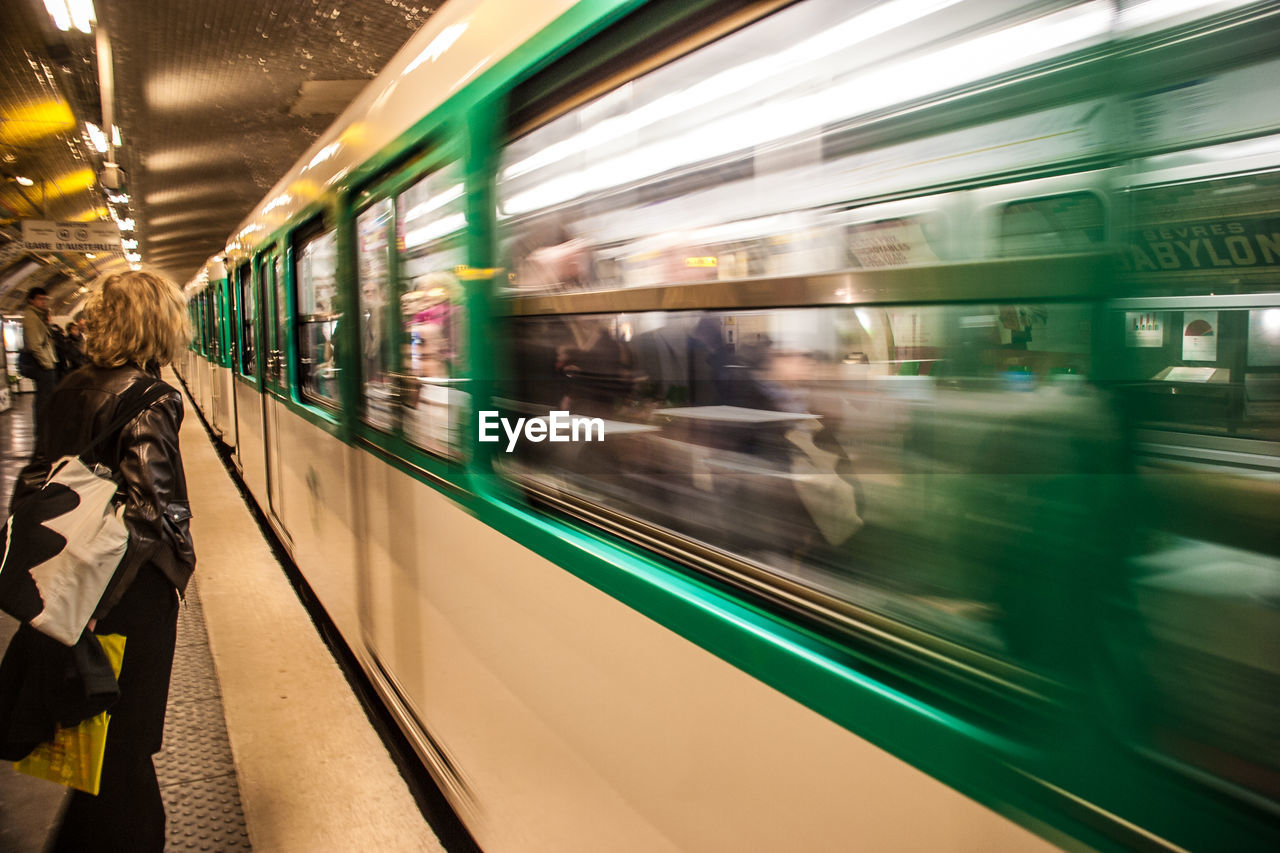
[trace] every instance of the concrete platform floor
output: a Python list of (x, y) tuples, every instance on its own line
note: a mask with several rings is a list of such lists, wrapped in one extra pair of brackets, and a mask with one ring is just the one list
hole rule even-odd
[[(217, 454), (188, 400), (181, 444), (190, 490), (198, 565), (189, 602), (180, 615), (178, 653), (166, 722), (165, 749), (155, 760), (170, 817), (167, 850), (254, 850), (282, 853), (321, 851), (444, 851), (405, 782), (301, 604)], [(53, 784), (18, 775), (7, 764), (0, 769), (0, 851), (38, 852), (57, 815), (64, 791)], [(0, 500), (8, 500), (14, 476), (30, 454), (30, 395), (20, 395), (14, 408), (0, 416)], [(233, 823), (237, 795), (248, 840), (236, 834)], [(0, 624), (0, 644), (6, 646), (15, 626)], [(218, 744), (225, 719), (226, 749)]]

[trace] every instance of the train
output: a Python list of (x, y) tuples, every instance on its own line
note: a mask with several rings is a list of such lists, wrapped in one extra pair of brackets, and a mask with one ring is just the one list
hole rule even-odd
[(1093, 0), (582, 0), (449, 0), (278, 182), (186, 287), (196, 338), (176, 369), (280, 541), (477, 845), (487, 851), (1275, 850), (1280, 847), (1280, 109), (1280, 6), (1270, 2)]

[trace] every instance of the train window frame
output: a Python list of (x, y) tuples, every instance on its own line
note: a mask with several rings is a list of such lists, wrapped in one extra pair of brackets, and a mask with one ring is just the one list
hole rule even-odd
[[(335, 414), (342, 411), (342, 372), (345, 359), (341, 357), (340, 326), (346, 313), (342, 308), (344, 301), (339, 273), (340, 257), (337, 228), (327, 226), (322, 216), (318, 216), (296, 229), (290, 237), (286, 289), (295, 309), (289, 317), (281, 321), (283, 334), (292, 333), (293, 342), (287, 346), (288, 359), (296, 368), (298, 400)], [(308, 289), (314, 285), (313, 279), (303, 277), (302, 268), (309, 259), (307, 249), (323, 241), (329, 242), (332, 255), (332, 277), (330, 310), (323, 313), (303, 311), (303, 306), (312, 304), (316, 295)], [(329, 333), (324, 338), (324, 346), (329, 347), (332, 393), (327, 395), (313, 386), (311, 371), (322, 367), (306, 343), (310, 339), (306, 333), (313, 331), (307, 327), (317, 325), (328, 325)]]
[[(398, 385), (388, 393), (390, 412), (383, 418), (372, 412), (363, 346), (359, 350), (358, 414), (355, 422), (366, 438), (407, 459), (417, 454), (451, 464), (465, 463), (467, 442), (461, 431), (462, 414), (451, 401), (448, 405), (449, 431), (456, 433), (453, 439), (438, 445), (405, 429), (404, 400), (422, 394), (421, 388), (405, 389), (404, 351), (412, 337), (406, 330), (400, 305), (407, 294), (403, 274), (406, 264), (400, 199), (413, 188), (453, 167), (462, 187), (461, 205), (466, 221), (458, 232), (456, 248), (467, 261), (470, 255), (471, 227), (468, 205), (469, 190), (466, 159), (459, 145), (447, 134), (426, 151), (382, 172), (355, 195), (350, 218), (358, 340), (364, 342), (366, 327), (366, 308), (361, 273), (364, 266), (361, 250), (361, 219), (380, 205), (389, 205), (390, 215), (381, 227), (385, 229), (386, 266), (380, 304), (385, 308), (380, 333), (385, 336), (384, 348), (387, 354), (384, 364), (390, 385)], [(452, 300), (462, 314), (459, 324), (460, 347), (467, 348), (465, 294), (458, 281), (456, 299)], [(455, 397), (454, 384), (470, 381), (465, 365), (442, 384), (450, 398)], [(421, 383), (434, 388), (439, 383)]]

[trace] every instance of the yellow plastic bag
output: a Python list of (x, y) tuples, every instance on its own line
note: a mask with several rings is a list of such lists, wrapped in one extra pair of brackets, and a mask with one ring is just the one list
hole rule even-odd
[[(97, 795), (99, 791), (109, 719), (110, 715), (105, 711), (70, 728), (58, 728), (52, 741), (41, 744), (27, 756), (14, 764), (15, 769), (25, 774)], [(126, 638), (122, 635), (113, 634), (97, 636), (116, 676), (120, 674)]]

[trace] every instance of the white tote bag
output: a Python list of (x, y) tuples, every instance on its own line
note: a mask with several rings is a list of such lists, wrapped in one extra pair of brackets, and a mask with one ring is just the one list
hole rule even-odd
[[(60, 502), (57, 493), (64, 489), (78, 496), (77, 506), (62, 515), (38, 520), (44, 527), (63, 537), (66, 542), (59, 552), (33, 565), (27, 570), (43, 603), (43, 610), (28, 620), (31, 626), (69, 646), (77, 642), (126, 551), (129, 536), (122, 517), (124, 508), (111, 506), (118, 487), (114, 481), (91, 470), (76, 456), (67, 456), (58, 460), (40, 493), (53, 492), (51, 500), (39, 500), (39, 506), (55, 506)], [(30, 559), (42, 556), (12, 548), (12, 523), (6, 526), (6, 548), (1, 573), (11, 559)], [(29, 514), (23, 520), (29, 523), (37, 520)]]

